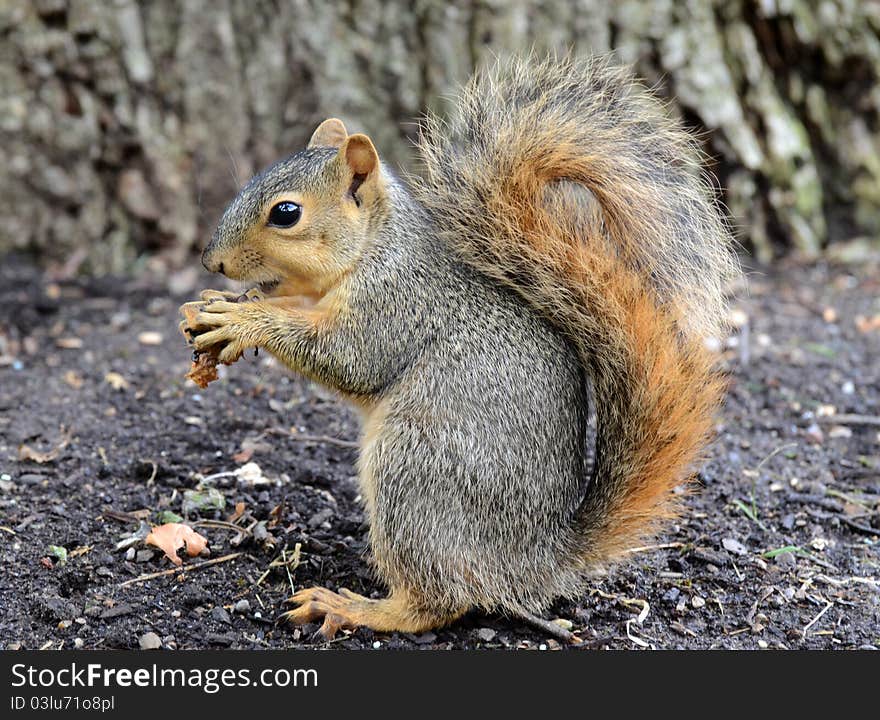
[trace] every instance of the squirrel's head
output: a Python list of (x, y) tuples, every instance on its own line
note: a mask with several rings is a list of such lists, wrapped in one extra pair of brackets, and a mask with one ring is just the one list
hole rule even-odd
[(268, 295), (307, 294), (322, 295), (350, 270), (361, 254), (377, 221), (383, 217), (387, 187), (373, 142), (364, 134), (348, 135), (342, 121), (328, 118), (315, 130), (307, 148), (273, 165), (248, 183), (226, 209), (210, 242), (203, 253), (202, 262), (209, 271), (220, 272), (233, 279), (256, 283)]

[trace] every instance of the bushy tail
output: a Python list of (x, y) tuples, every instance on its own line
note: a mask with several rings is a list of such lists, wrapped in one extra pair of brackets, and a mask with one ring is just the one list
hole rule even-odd
[(674, 511), (672, 489), (691, 475), (711, 434), (714, 412), (722, 394), (722, 384), (702, 343), (702, 334), (718, 331), (724, 314), (723, 285), (737, 271), (727, 232), (698, 169), (698, 155), (690, 138), (666, 113), (662, 105), (627, 74), (602, 60), (510, 61), (476, 77), (464, 91), (448, 125), (430, 118), (420, 147), (426, 168), (414, 189), (452, 245), (477, 269), (514, 289), (571, 339), (591, 377), (597, 408), (596, 464), (589, 491), (578, 513), (577, 543), (586, 566), (612, 559), (654, 530), (657, 522)]

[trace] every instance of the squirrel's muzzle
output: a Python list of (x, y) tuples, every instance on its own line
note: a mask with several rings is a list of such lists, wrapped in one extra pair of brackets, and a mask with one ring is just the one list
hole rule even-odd
[(210, 246), (208, 246), (204, 251), (202, 255), (202, 264), (209, 272), (216, 273), (224, 273), (224, 267), (223, 262), (217, 259)]
[(221, 258), (222, 253), (218, 252), (216, 237), (211, 240), (202, 253), (202, 264), (209, 272), (225, 274), (224, 263)]

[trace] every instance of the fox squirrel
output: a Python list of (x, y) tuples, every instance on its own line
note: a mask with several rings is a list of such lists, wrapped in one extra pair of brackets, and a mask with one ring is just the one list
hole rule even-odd
[(213, 352), (217, 362), (232, 363), (249, 347), (265, 348), (294, 370), (335, 389), (360, 410), (363, 422), (358, 468), (375, 567), (391, 593), (382, 600), (315, 587), (296, 592), (288, 619), (298, 624), (323, 620), (323, 635), (363, 625), (378, 631), (420, 632), (450, 623), (474, 607), (533, 619), (556, 598), (581, 591), (590, 573), (619, 558), (677, 512), (673, 489), (690, 478), (706, 446), (724, 387), (703, 338), (720, 330), (725, 313), (722, 287), (738, 270), (728, 231), (699, 171), (699, 153), (692, 138), (629, 73), (603, 59), (507, 61), (477, 75), (462, 92), (450, 120), (428, 119), (419, 146), (424, 172), (404, 185), (381, 163), (370, 138), (348, 133), (340, 120), (328, 119), (316, 129), (308, 146), (254, 177), (228, 206), (202, 258), (207, 269), (259, 286), (263, 298), (237, 303), (234, 293), (204, 292), (196, 319), (181, 323), (197, 352)]

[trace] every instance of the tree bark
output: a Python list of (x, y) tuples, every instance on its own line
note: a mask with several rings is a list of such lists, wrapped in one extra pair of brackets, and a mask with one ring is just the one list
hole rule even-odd
[(185, 261), (209, 236), (224, 205), (256, 170), (301, 147), (324, 116), (340, 116), (350, 129), (368, 132), (386, 160), (417, 172), (412, 149), (419, 117), (427, 108), (443, 114), (457, 85), (493, 57), (529, 51), (613, 52), (673, 102), (673, 109), (702, 134), (709, 169), (718, 176), (732, 221), (743, 243), (765, 260), (788, 248), (815, 255), (826, 243), (866, 236), (876, 242), (880, 223), (880, 3), (863, 0), (658, 0), (654, 2), (451, 0), (352, 0), (336, 3), (302, 0), (149, 0), (0, 0), (0, 250), (25, 249), (70, 271), (129, 272), (154, 255), (173, 267)]

